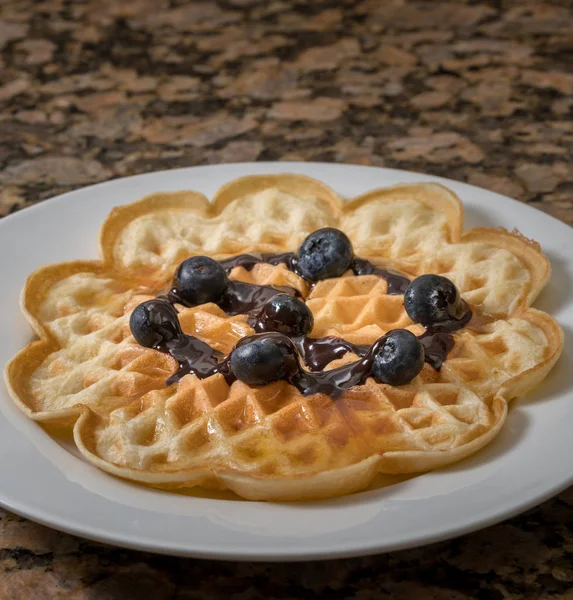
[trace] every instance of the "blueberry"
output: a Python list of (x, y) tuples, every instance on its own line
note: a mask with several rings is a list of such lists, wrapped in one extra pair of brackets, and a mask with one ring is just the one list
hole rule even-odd
[(183, 261), (177, 269), (174, 280), (174, 287), (179, 298), (186, 304), (193, 306), (219, 300), (228, 285), (228, 278), (224, 269), (217, 261), (205, 256), (194, 256)]
[(133, 336), (140, 345), (150, 348), (155, 348), (165, 343), (179, 338), (182, 334), (176, 310), (167, 302), (160, 300), (149, 300), (138, 305), (133, 311), (130, 317), (130, 328)]
[(257, 332), (268, 331), (274, 331), (290, 335), (300, 335), (307, 334), (312, 330), (314, 323), (314, 319), (312, 313), (305, 303), (293, 296), (285, 294), (279, 294), (274, 296), (256, 313), (250, 321)]
[(276, 333), (264, 333), (245, 337), (236, 345), (230, 356), (230, 369), (234, 376), (239, 380), (251, 386), (260, 386), (285, 378), (298, 368), (298, 360), (293, 344), (286, 336)]
[(316, 281), (341, 276), (350, 266), (353, 259), (353, 251), (351, 241), (343, 232), (333, 228), (324, 228), (311, 233), (303, 242), (299, 248), (297, 255), (297, 271), (305, 278), (311, 281)]
[(419, 277), (410, 283), (404, 295), (404, 306), (407, 313), (414, 323), (419, 323), (427, 327), (438, 325), (443, 322), (460, 320), (467, 314), (469, 307), (462, 299), (455, 285), (448, 279), (440, 275), (427, 274)]
[(372, 376), (379, 382), (397, 386), (406, 384), (416, 377), (422, 369), (424, 364), (424, 350), (420, 342), (414, 334), (404, 329), (397, 329), (389, 332), (375, 343), (374, 353), (371, 371)]

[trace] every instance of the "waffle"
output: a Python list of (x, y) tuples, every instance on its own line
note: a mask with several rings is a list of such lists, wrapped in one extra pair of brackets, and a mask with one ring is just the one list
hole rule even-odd
[[(346, 202), (321, 182), (297, 175), (243, 177), (224, 186), (211, 202), (196, 192), (161, 193), (113, 210), (103, 226), (100, 239), (101, 261), (46, 265), (31, 275), (22, 294), (22, 311), (40, 339), (23, 349), (6, 367), (5, 380), (15, 402), (32, 420), (72, 430), (77, 446), (86, 459), (111, 474), (164, 489), (191, 488), (229, 489), (248, 499), (297, 500), (337, 496), (366, 488), (378, 473), (402, 474), (428, 471), (462, 459), (488, 444), (502, 428), (510, 399), (522, 395), (543, 380), (561, 353), (564, 335), (556, 321), (530, 306), (550, 276), (550, 265), (536, 243), (501, 229), (462, 230), (463, 205), (451, 191), (437, 184), (402, 185), (378, 190)], [(190, 255), (205, 254), (221, 259), (240, 252), (282, 252), (296, 249), (309, 233), (325, 225), (340, 228), (351, 238), (356, 254), (413, 276), (427, 273), (442, 274), (454, 281), (475, 315), (468, 326), (454, 334), (455, 345), (439, 372), (427, 365), (411, 383), (396, 388), (370, 379), (334, 400), (320, 393), (305, 397), (283, 380), (256, 389), (238, 381), (229, 386), (220, 373), (203, 380), (189, 374), (170, 387), (164, 382), (178, 368), (171, 356), (139, 346), (130, 333), (129, 317), (135, 305), (160, 293), (169, 283), (178, 264)], [(312, 288), (283, 265), (257, 264), (250, 272), (239, 266), (229, 276), (252, 283), (293, 286), (305, 296), (316, 321), (311, 336), (337, 335), (355, 343), (370, 344), (390, 329), (406, 328), (419, 335), (423, 330), (406, 316), (401, 296), (386, 295), (387, 282), (374, 276), (345, 275), (318, 283)], [(252, 333), (245, 315), (228, 316), (214, 304), (179, 309), (182, 329), (227, 354), (240, 338)], [(327, 366), (331, 368), (357, 358), (349, 354)]]

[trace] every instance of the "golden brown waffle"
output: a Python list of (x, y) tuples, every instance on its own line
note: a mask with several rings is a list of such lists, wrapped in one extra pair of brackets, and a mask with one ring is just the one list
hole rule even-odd
[[(406, 473), (426, 471), (460, 460), (487, 444), (504, 424), (508, 400), (525, 393), (545, 377), (563, 350), (562, 330), (550, 316), (529, 307), (550, 276), (550, 266), (537, 244), (506, 230), (476, 229), (462, 233), (462, 205), (453, 193), (437, 184), (405, 185), (376, 190), (345, 203), (325, 184), (297, 175), (243, 177), (221, 188), (211, 204), (196, 192), (156, 194), (112, 211), (101, 231), (101, 261), (47, 265), (30, 276), (22, 297), (22, 310), (40, 339), (26, 347), (6, 366), (6, 383), (16, 403), (32, 419), (71, 428), (77, 445), (86, 459), (112, 474), (163, 488), (193, 487), (228, 488), (247, 498), (268, 500), (318, 498), (350, 493), (368, 486), (377, 473)], [(220, 374), (201, 381), (191, 374), (167, 388), (165, 381), (178, 367), (170, 356), (137, 345), (127, 323), (136, 304), (155, 295), (168, 284), (178, 264), (193, 253), (223, 258), (239, 252), (277, 252), (295, 250), (308, 233), (325, 226), (336, 226), (349, 235), (357, 254), (414, 276), (431, 271), (453, 279), (475, 314), (471, 324), (455, 334), (455, 345), (439, 373), (426, 364), (419, 376), (406, 386), (394, 387), (368, 380), (335, 400), (321, 394), (305, 397), (284, 381), (257, 388), (236, 382), (229, 386)], [(421, 333), (404, 312), (401, 296), (386, 295), (386, 282), (375, 276), (346, 276), (317, 283), (306, 300), (316, 319), (312, 336), (337, 335), (356, 343), (371, 343), (390, 329), (403, 327)], [(245, 315), (229, 317), (215, 305), (209, 304), (180, 311), (181, 328), (227, 354), (239, 338), (252, 333)], [(230, 277), (257, 283), (294, 286), (305, 296), (310, 292), (305, 282), (284, 267), (260, 264), (250, 272), (236, 267)], [(349, 354), (327, 368), (356, 358)]]

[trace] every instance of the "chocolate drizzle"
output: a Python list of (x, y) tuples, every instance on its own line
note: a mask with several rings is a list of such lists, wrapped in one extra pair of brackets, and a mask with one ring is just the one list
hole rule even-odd
[(425, 358), (425, 362), (438, 372), (454, 345), (454, 339), (451, 333), (426, 331), (425, 333), (417, 337), (424, 348)]
[[(294, 385), (305, 395), (316, 393), (324, 393), (335, 396), (343, 390), (363, 383), (369, 372), (372, 358), (380, 339), (373, 346), (353, 344), (337, 337), (313, 338), (305, 336), (294, 336), (291, 341), (311, 373), (300, 369), (288, 376), (287, 380)], [(166, 383), (170, 385), (177, 382), (186, 375), (193, 374), (202, 380), (217, 373), (222, 373), (229, 384), (236, 380), (229, 369), (230, 353), (227, 357), (198, 338), (182, 333), (175, 338), (167, 341), (163, 340), (153, 348), (166, 353), (175, 359), (179, 365), (177, 372), (168, 378)], [(440, 370), (454, 344), (454, 339), (451, 333), (428, 331), (418, 337), (424, 348), (426, 362), (436, 370)], [(331, 362), (344, 356), (348, 351), (362, 358), (328, 371), (323, 370)], [(240, 341), (246, 343), (254, 336), (247, 336)]]
[[(274, 296), (281, 293), (292, 295), (298, 295), (298, 291), (291, 287), (287, 286), (274, 286), (253, 284), (231, 279), (225, 291), (221, 297), (216, 303), (224, 312), (231, 316), (239, 314), (247, 314), (261, 308)], [(166, 296), (160, 296), (173, 304), (177, 303), (187, 307), (192, 306), (183, 299), (175, 287)]]
[(351, 264), (351, 268), (354, 274), (358, 276), (365, 275), (375, 275), (387, 281), (387, 295), (400, 295), (404, 294), (407, 288), (410, 283), (410, 279), (397, 271), (382, 268), (378, 267), (368, 260), (356, 257)]
[[(130, 319), (130, 326), (135, 333), (135, 337), (140, 344), (168, 354), (174, 358), (179, 364), (179, 370), (166, 381), (168, 385), (180, 380), (184, 375), (194, 374), (201, 378), (207, 377), (216, 371), (224, 354), (214, 349), (210, 345), (195, 337), (187, 335), (182, 331), (176, 310), (169, 302), (167, 297), (163, 297), (140, 304), (133, 312)], [(146, 324), (143, 335), (138, 334), (138, 325)]]
[[(262, 309), (271, 298), (282, 292), (296, 297), (300, 293), (292, 287), (251, 284), (235, 280), (231, 280), (216, 304), (229, 315), (250, 314), (249, 322), (258, 333), (241, 339), (238, 346), (265, 335), (271, 336), (287, 356), (290, 367), (285, 379), (305, 395), (324, 393), (334, 397), (353, 386), (363, 384), (370, 372), (373, 358), (383, 340), (379, 339), (371, 346), (354, 344), (337, 337), (312, 338), (305, 335), (288, 336), (276, 332), (279, 326), (275, 323), (261, 317)], [(168, 385), (175, 383), (188, 374), (194, 374), (201, 380), (217, 373), (222, 374), (230, 385), (236, 379), (230, 368), (231, 353), (226, 357), (203, 341), (182, 332), (178, 322), (166, 323), (164, 332), (158, 329), (159, 341), (152, 347), (171, 356), (179, 363), (179, 369), (167, 381)], [(473, 315), (468, 305), (462, 301), (465, 309), (461, 318), (433, 324), (418, 338), (424, 348), (425, 361), (438, 372), (454, 345), (453, 333), (466, 325)], [(295, 252), (276, 254), (255, 253), (239, 255), (219, 262), (228, 273), (238, 265), (250, 271), (258, 262), (276, 265), (283, 264), (290, 270), (298, 274)], [(406, 276), (396, 271), (378, 267), (366, 259), (355, 257), (350, 266), (355, 275), (375, 275), (386, 280), (388, 285), (387, 293), (391, 295), (404, 294), (410, 282)], [(156, 299), (172, 304), (188, 305), (174, 287), (165, 295), (160, 295)], [(333, 361), (340, 358), (350, 351), (360, 359), (327, 371), (323, 370)], [(303, 370), (300, 364), (300, 358), (311, 371)], [(312, 329), (312, 316), (311, 323), (307, 330)]]
[[(298, 336), (292, 338), (304, 362), (311, 371), (321, 371), (332, 361), (340, 358), (349, 352), (361, 357), (366, 356), (372, 346), (355, 344), (334, 336), (321, 338), (313, 338), (305, 336)], [(437, 371), (440, 371), (441, 367), (455, 343), (452, 333), (444, 331), (437, 331), (429, 329), (417, 338), (425, 349), (425, 362)]]
[[(297, 262), (295, 252), (287, 252), (285, 253), (262, 253), (242, 254), (219, 262), (228, 273), (234, 268), (240, 266), (249, 271), (257, 264), (262, 263), (274, 265), (284, 264), (289, 270), (302, 277), (297, 268)], [(375, 275), (385, 280), (388, 285), (387, 293), (390, 295), (400, 295), (404, 293), (411, 280), (405, 275), (397, 271), (378, 267), (368, 260), (360, 257), (355, 257), (350, 265), (350, 268), (356, 276), (365, 275)]]
[(338, 397), (345, 391), (355, 386), (364, 384), (371, 371), (372, 361), (379, 348), (384, 342), (384, 338), (379, 338), (367, 351), (363, 357), (357, 360), (326, 371), (308, 372), (300, 369), (287, 379), (294, 386), (305, 396), (320, 393), (326, 394), (334, 398)]
[(224, 358), (224, 354), (212, 348), (210, 345), (195, 337), (181, 333), (178, 337), (173, 340), (163, 342), (156, 346), (154, 349), (167, 353), (175, 359), (179, 365), (178, 371), (166, 380), (167, 386), (177, 382), (186, 375), (191, 374), (195, 375), (200, 379), (204, 379), (220, 371), (224, 363), (220, 361)]
[(256, 264), (264, 263), (276, 266), (283, 263), (288, 269), (298, 274), (296, 268), (296, 259), (294, 251), (285, 253), (259, 253), (241, 254), (231, 258), (219, 261), (227, 273), (231, 272), (233, 268), (241, 266), (250, 272)]
[[(311, 372), (305, 371), (300, 364), (295, 343), (284, 335), (275, 333), (249, 335), (241, 340), (239, 344), (249, 343), (252, 339), (267, 336), (277, 337), (273, 341), (286, 355), (290, 355), (289, 367), (285, 380), (293, 385), (305, 396), (321, 393), (334, 397), (340, 396), (343, 391), (364, 383), (370, 372), (373, 357), (381, 341), (379, 340), (365, 351), (363, 357), (358, 360), (327, 371)], [(224, 358), (222, 353), (197, 338), (181, 332), (171, 339), (162, 339), (153, 349), (167, 353), (179, 363), (178, 371), (165, 381), (169, 385), (179, 382), (185, 375), (194, 374), (201, 380), (218, 373), (222, 374), (230, 386), (236, 379), (230, 368), (232, 352)], [(315, 358), (321, 357), (325, 361), (324, 346)], [(344, 344), (352, 345), (340, 340)]]
[(436, 323), (426, 329), (425, 333), (418, 337), (425, 351), (425, 361), (438, 372), (455, 344), (452, 333), (464, 327), (471, 319), (473, 314), (466, 302), (462, 300), (462, 307), (465, 309), (460, 319), (451, 318), (447, 321)]
[(292, 340), (300, 354), (304, 362), (311, 371), (322, 371), (332, 361), (340, 358), (349, 352), (353, 353), (359, 357), (363, 357), (367, 354), (371, 347), (368, 345), (357, 345), (337, 337), (333, 336), (318, 338), (313, 338), (304, 336), (293, 336)]

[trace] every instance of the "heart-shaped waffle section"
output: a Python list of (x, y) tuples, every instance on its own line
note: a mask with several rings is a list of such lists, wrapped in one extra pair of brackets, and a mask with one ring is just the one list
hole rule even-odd
[[(5, 375), (9, 391), (20, 408), (33, 419), (73, 429), (76, 444), (86, 459), (112, 474), (163, 488), (193, 487), (228, 488), (247, 498), (268, 500), (320, 498), (349, 493), (368, 486), (377, 473), (417, 473), (457, 461), (486, 445), (506, 420), (507, 400), (527, 392), (544, 378), (562, 352), (563, 331), (549, 315), (529, 307), (550, 276), (550, 266), (537, 244), (501, 229), (475, 229), (462, 233), (462, 204), (452, 192), (437, 184), (402, 185), (378, 190), (345, 202), (331, 189), (317, 181), (299, 175), (249, 176), (226, 184), (211, 202), (196, 192), (161, 193), (113, 210), (101, 231), (101, 261), (45, 265), (30, 276), (22, 297), (23, 312), (40, 339), (26, 347), (7, 366)], [(174, 359), (136, 344), (127, 325), (132, 309), (140, 302), (154, 296), (169, 283), (178, 264), (190, 255), (205, 254), (221, 259), (241, 252), (293, 252), (310, 232), (324, 226), (338, 227), (350, 237), (356, 253), (377, 263), (415, 276), (429, 272), (451, 278), (475, 314), (469, 326), (454, 334), (455, 345), (439, 373), (427, 365), (410, 384), (396, 388), (369, 380), (335, 400), (321, 394), (305, 397), (283, 380), (257, 389), (236, 381), (230, 387), (220, 374), (201, 380), (189, 375), (167, 388), (165, 381), (177, 368)], [(312, 336), (337, 335), (355, 343), (370, 344), (390, 329), (404, 327), (421, 334), (405, 313), (401, 296), (386, 295), (386, 283), (375, 276), (346, 275), (319, 283), (309, 292), (307, 283), (283, 266), (257, 265), (250, 271), (235, 267), (230, 277), (260, 284), (289, 285), (301, 291), (316, 318)], [(183, 309), (179, 316), (183, 330), (227, 354), (239, 339), (252, 333), (245, 315), (230, 317), (213, 304)], [(328, 367), (356, 358), (349, 354)]]

